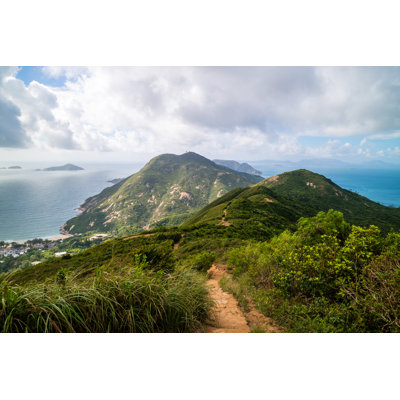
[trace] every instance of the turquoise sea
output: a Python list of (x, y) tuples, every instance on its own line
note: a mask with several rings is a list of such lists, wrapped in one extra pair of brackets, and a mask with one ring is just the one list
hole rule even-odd
[[(0, 169), (0, 240), (11, 241), (22, 241), (38, 237), (46, 238), (59, 236), (59, 227), (66, 221), (78, 213), (76, 209), (85, 199), (98, 193), (106, 187), (112, 185), (106, 181), (111, 179), (125, 177), (139, 170), (144, 164), (134, 163), (130, 165), (81, 165), (86, 169), (82, 171), (35, 171), (34, 168), (43, 168), (43, 165), (29, 165), (20, 170), (6, 170)], [(313, 171), (324, 175), (345, 189), (352, 190), (384, 205), (400, 206), (400, 170), (366, 169), (332, 169), (314, 168)], [(284, 170), (263, 168), (262, 165), (257, 165), (265, 178), (285, 171)]]
[[(400, 168), (396, 169), (384, 169), (344, 168), (330, 169), (321, 167), (317, 168), (308, 168), (316, 173), (322, 174), (343, 188), (355, 192), (383, 205), (400, 207)], [(260, 165), (256, 167), (263, 172), (263, 176), (268, 177), (288, 171), (285, 168), (281, 169), (277, 168), (273, 169)]]

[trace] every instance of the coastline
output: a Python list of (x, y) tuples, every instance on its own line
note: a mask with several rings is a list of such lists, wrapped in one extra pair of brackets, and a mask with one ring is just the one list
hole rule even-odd
[(69, 238), (75, 236), (73, 235), (68, 233), (62, 234), (64, 233), (61, 234), (57, 236), (47, 237), (38, 237), (30, 239), (22, 240), (4, 240), (4, 242), (9, 244), (14, 243), (21, 244), (25, 244), (29, 241), (31, 241), (35, 239), (40, 239), (44, 241), (46, 240), (55, 242), (61, 240)]

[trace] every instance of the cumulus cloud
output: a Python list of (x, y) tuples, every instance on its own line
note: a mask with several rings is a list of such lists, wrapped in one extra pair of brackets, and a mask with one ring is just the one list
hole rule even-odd
[[(49, 88), (33, 80), (27, 87), (21, 80), (12, 75), (4, 77), (2, 84), (3, 95), (10, 106), (19, 111), (13, 121), (19, 126), (20, 147), (27, 142), (40, 148), (47, 147), (51, 147), (69, 149), (74, 149), (79, 147), (74, 140), (74, 135), (70, 128), (67, 120), (60, 120), (54, 117), (53, 112), (59, 107), (56, 94)], [(4, 129), (3, 138), (13, 134), (11, 129)], [(8, 109), (0, 104), (0, 111), (11, 115)]]
[(5, 96), (4, 83), (7, 77), (15, 75), (17, 73), (17, 69), (12, 67), (0, 67), (0, 147), (25, 147), (29, 145), (30, 141), (23, 128), (20, 120), (21, 112), (19, 108)]
[(25, 147), (28, 145), (29, 141), (24, 131), (18, 118), (20, 115), (20, 110), (12, 103), (4, 99), (0, 95), (0, 147)]
[[(15, 115), (14, 121), (26, 134), (35, 146), (104, 151), (117, 151), (126, 150), (139, 153), (180, 152), (187, 150), (248, 158), (303, 154), (325, 156), (357, 154), (358, 149), (349, 143), (342, 143), (341, 139), (361, 135), (360, 147), (366, 147), (368, 139), (398, 138), (400, 127), (400, 74), (398, 68), (257, 67), (211, 67), (207, 68), (171, 67), (138, 68), (114, 67), (95, 68), (49, 67), (43, 71), (51, 77), (66, 77), (64, 87), (50, 87), (34, 81), (27, 86), (15, 77), (15, 71), (3, 71), (3, 83), (4, 100), (15, 106), (21, 113)], [(318, 146), (301, 146), (298, 140), (300, 136), (326, 136), (326, 143)]]

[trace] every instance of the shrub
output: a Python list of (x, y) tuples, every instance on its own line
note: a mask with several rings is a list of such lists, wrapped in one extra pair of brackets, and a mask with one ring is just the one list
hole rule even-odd
[(189, 266), (199, 271), (207, 271), (212, 265), (216, 258), (216, 256), (215, 252), (205, 252), (192, 256), (188, 261)]

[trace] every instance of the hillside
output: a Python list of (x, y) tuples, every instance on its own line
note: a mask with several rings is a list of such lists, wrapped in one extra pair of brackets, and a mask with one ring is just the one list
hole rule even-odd
[(249, 174), (261, 176), (262, 172), (257, 170), (247, 163), (240, 163), (236, 161), (232, 160), (213, 160), (216, 164), (220, 165), (225, 166), (233, 170), (240, 172), (248, 173)]
[(224, 224), (228, 226), (247, 226), (249, 230), (256, 229), (262, 231), (261, 226), (267, 231), (279, 230), (283, 228), (293, 226), (299, 217), (311, 217), (320, 211), (337, 210), (343, 213), (347, 221), (357, 225), (366, 226), (372, 224), (376, 225), (386, 232), (392, 228), (396, 230), (400, 229), (400, 209), (383, 206), (355, 193), (342, 188), (323, 176), (307, 170), (296, 170), (268, 178), (249, 188), (231, 191), (221, 198), (215, 201), (185, 221), (185, 225), (206, 223), (217, 224)]
[[(399, 210), (382, 206), (354, 193), (344, 190), (323, 176), (304, 170), (299, 170), (272, 177), (250, 187), (234, 189), (209, 204), (178, 227), (162, 227), (138, 234), (111, 239), (74, 255), (69, 254), (0, 275), (3, 306), (0, 311), (0, 324), (2, 332), (323, 332), (400, 332), (400, 288), (398, 271), (400, 266), (400, 233), (391, 232), (386, 235), (375, 226), (365, 226), (370, 224), (381, 225), (383, 231), (399, 227)], [(351, 225), (338, 210), (319, 211), (333, 204), (336, 209), (344, 207), (353, 218), (359, 218), (362, 226)], [(119, 191), (130, 178), (116, 185)], [(111, 187), (104, 196), (115, 195)], [(195, 160), (207, 163), (196, 155)]]
[(317, 211), (327, 211), (331, 208), (342, 212), (346, 220), (354, 224), (365, 226), (372, 224), (376, 225), (385, 231), (389, 230), (392, 228), (396, 230), (400, 229), (400, 209), (391, 207), (384, 206), (356, 193), (342, 188), (324, 176), (304, 169), (300, 169), (268, 178), (258, 184), (270, 189), (275, 193), (283, 196), (299, 204), (311, 206)]
[(66, 231), (72, 233), (81, 233), (90, 231), (105, 232), (109, 231), (128, 232), (139, 231), (154, 226), (166, 226), (179, 224), (191, 213), (200, 209), (229, 191), (237, 187), (247, 187), (260, 181), (259, 177), (233, 171), (228, 168), (219, 165), (195, 153), (186, 153), (181, 155), (165, 154), (154, 158), (139, 171), (111, 187), (106, 188), (99, 194), (87, 199), (81, 207), (83, 212), (78, 216), (69, 220), (62, 228)]

